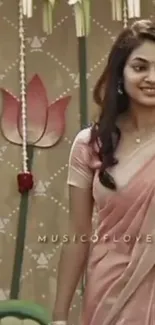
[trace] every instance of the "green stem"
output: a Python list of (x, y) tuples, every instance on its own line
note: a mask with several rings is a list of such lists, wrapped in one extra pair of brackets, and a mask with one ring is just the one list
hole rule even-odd
[[(86, 37), (84, 36), (82, 37), (78, 37), (78, 41), (79, 59), (79, 65), (80, 85), (79, 93), (80, 109), (80, 127), (81, 129), (85, 128), (88, 124), (88, 114), (87, 91), (87, 65), (86, 46)], [(83, 296), (85, 288), (85, 274), (83, 274), (81, 286), (81, 295)]]
[(87, 126), (88, 122), (88, 116), (87, 91), (87, 67), (86, 48), (86, 37), (84, 36), (82, 37), (78, 37), (78, 45), (79, 63), (79, 71), (80, 91), (79, 95), (80, 107), (80, 125), (81, 129), (82, 129)]
[[(10, 299), (18, 299), (19, 297), (20, 288), (20, 284), (22, 269), (24, 253), (25, 238), (26, 234), (27, 216), (28, 208), (29, 192), (27, 192), (21, 195), (21, 197), (19, 211), (19, 215), (17, 231), (17, 237), (15, 251), (15, 255), (13, 268), (12, 279), (11, 284)], [(28, 167), (31, 172), (32, 163), (33, 159), (34, 147), (32, 146), (28, 146), (27, 149), (29, 159), (28, 162)]]

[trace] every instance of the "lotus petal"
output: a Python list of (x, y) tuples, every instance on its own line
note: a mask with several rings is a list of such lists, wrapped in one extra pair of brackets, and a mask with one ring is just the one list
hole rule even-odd
[(17, 125), (17, 121), (20, 109), (20, 102), (8, 92), (6, 90), (2, 89), (3, 103), (3, 107), (1, 119), (1, 129), (3, 134), (6, 139), (12, 143), (19, 144), (23, 143), (22, 142), (22, 140), (18, 131)]
[[(46, 94), (46, 91), (42, 82), (38, 75), (35, 75), (29, 83), (27, 89), (27, 140), (29, 144), (34, 144), (41, 139), (45, 131), (45, 129), (47, 122), (47, 114), (48, 102)], [(19, 132), (22, 137), (22, 118), (21, 114), (19, 115), (18, 124)]]
[(65, 112), (71, 99), (71, 96), (67, 96), (63, 98), (56, 101), (55, 103), (51, 104), (48, 110), (48, 117), (47, 126), (44, 135), (40, 141), (38, 141), (37, 146), (40, 147), (51, 147), (55, 145), (61, 138), (62, 137), (65, 130)]

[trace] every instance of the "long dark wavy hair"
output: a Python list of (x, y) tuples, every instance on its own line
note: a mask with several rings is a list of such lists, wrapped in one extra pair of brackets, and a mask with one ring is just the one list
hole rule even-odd
[(121, 136), (121, 132), (117, 125), (117, 121), (118, 117), (129, 109), (129, 98), (124, 88), (123, 81), (123, 74), (125, 65), (128, 58), (132, 51), (142, 44), (146, 39), (155, 42), (155, 23), (149, 20), (138, 20), (131, 26), (123, 30), (114, 43), (109, 56), (107, 64), (94, 89), (94, 100), (100, 108), (100, 114), (98, 119), (92, 127), (90, 144), (97, 143), (99, 144), (99, 157), (102, 162), (102, 166), (99, 173), (100, 182), (106, 187), (112, 190), (116, 190), (117, 186), (113, 178), (106, 169), (115, 165), (119, 162), (115, 157), (115, 151), (119, 143)]

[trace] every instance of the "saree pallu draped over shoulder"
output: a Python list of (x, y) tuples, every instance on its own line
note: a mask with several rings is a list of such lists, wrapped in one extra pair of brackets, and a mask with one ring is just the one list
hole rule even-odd
[[(136, 167), (134, 172), (134, 160), (137, 164), (138, 155), (129, 159), (127, 168), (129, 173), (133, 174), (125, 185), (112, 194), (108, 195), (102, 207), (98, 209), (98, 225), (97, 230), (98, 238), (97, 242), (92, 244), (88, 265), (87, 274), (87, 282), (83, 301), (82, 316), (82, 325), (155, 325), (155, 148), (153, 153), (148, 154), (146, 162), (146, 155), (148, 148), (141, 148), (141, 153), (144, 159), (139, 158), (141, 167)], [(125, 173), (125, 169), (122, 169), (122, 173)]]

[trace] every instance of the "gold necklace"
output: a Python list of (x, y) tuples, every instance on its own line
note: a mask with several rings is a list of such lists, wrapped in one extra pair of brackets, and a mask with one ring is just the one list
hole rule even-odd
[(136, 143), (139, 144), (141, 143), (141, 141), (140, 137), (137, 137), (136, 139)]
[(138, 144), (140, 144), (143, 139), (146, 140), (148, 140), (152, 138), (155, 134), (155, 127), (150, 131), (152, 132), (147, 132), (149, 131), (145, 128), (144, 127), (141, 131), (137, 132), (139, 131), (135, 132), (138, 133), (138, 134), (135, 139), (135, 142)]

